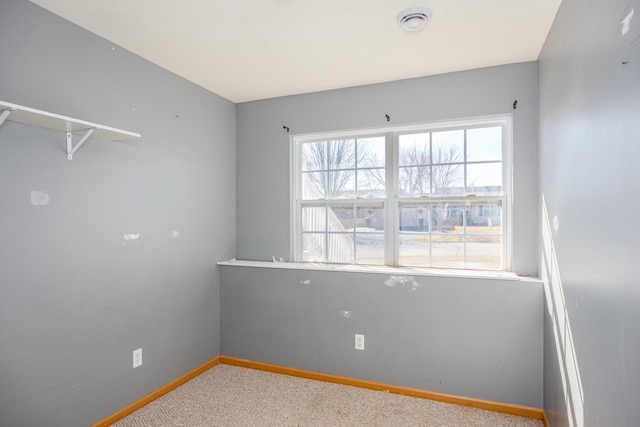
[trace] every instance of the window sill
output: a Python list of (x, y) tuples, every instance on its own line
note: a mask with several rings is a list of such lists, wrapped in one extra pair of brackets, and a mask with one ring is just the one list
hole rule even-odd
[(379, 266), (311, 263), (275, 262), (240, 260), (233, 259), (216, 263), (221, 266), (232, 266), (262, 268), (300, 270), (330, 271), (339, 272), (353, 272), (395, 275), (429, 276), (433, 277), (489, 279), (530, 282), (540, 282), (540, 279), (527, 276), (519, 276), (513, 272), (495, 271), (467, 270), (425, 268)]

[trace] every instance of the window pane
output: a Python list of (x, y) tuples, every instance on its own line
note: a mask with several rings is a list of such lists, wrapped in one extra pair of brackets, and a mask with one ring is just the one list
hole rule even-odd
[(454, 130), (456, 131), (432, 132), (432, 158), (433, 164), (442, 164), (463, 162), (464, 146), (464, 130)]
[(432, 176), (433, 194), (436, 196), (447, 196), (462, 195), (464, 191), (464, 165), (444, 165), (442, 166), (432, 166)]
[(432, 267), (464, 268), (464, 237), (461, 235), (446, 235), (442, 234), (438, 235), (433, 234), (432, 237)]
[(354, 216), (353, 218), (354, 211), (353, 207), (328, 207), (328, 223), (329, 231), (336, 232), (343, 232), (353, 230), (354, 220)]
[(328, 235), (327, 261), (331, 263), (354, 263), (354, 256), (353, 233), (332, 233)]
[(501, 246), (502, 248), (501, 236), (493, 236), (469, 235), (467, 238), (466, 268), (481, 269), (501, 269)]
[(429, 235), (420, 233), (421, 234), (400, 234), (399, 239), (399, 263), (401, 266), (428, 267), (430, 266), (430, 260), (429, 251), (430, 239)]
[(325, 244), (326, 234), (322, 233), (302, 233), (302, 261), (313, 262), (326, 262), (325, 249)]
[(502, 194), (502, 163), (487, 163), (485, 164), (467, 164), (467, 193), (474, 193), (478, 195)]
[(472, 234), (502, 234), (502, 209), (500, 201), (483, 201), (481, 202), (472, 202), (468, 204), (466, 213), (467, 233)]
[(385, 137), (375, 137), (371, 138), (357, 139), (357, 147), (358, 155), (357, 153), (358, 166), (359, 168), (370, 167), (385, 167)]
[(374, 169), (357, 170), (357, 188), (358, 186), (357, 196), (364, 198), (383, 198), (386, 196), (385, 187), (385, 170), (380, 168)]
[(327, 198), (327, 172), (306, 172), (302, 174), (302, 200), (314, 200)]
[(361, 264), (365, 264), (384, 265), (384, 233), (378, 233), (374, 234), (366, 233), (356, 233), (356, 263)]
[(352, 199), (356, 197), (355, 178), (355, 170), (341, 170), (343, 171), (328, 172), (329, 179), (328, 186), (329, 194), (329, 198), (334, 199)]
[[(297, 252), (300, 261), (384, 265), (385, 257), (394, 254), (400, 266), (417, 267), (492, 269), (499, 270), (504, 267), (505, 245), (504, 233), (503, 190), (511, 177), (503, 175), (503, 143), (505, 132), (509, 132), (508, 121), (488, 119), (478, 125), (477, 121), (468, 123), (474, 128), (465, 128), (463, 122), (451, 123), (447, 128), (435, 126), (413, 127), (405, 134), (390, 129), (377, 129), (358, 137), (345, 133), (329, 137), (318, 135), (319, 142), (294, 141), (299, 147), (297, 187), (302, 199), (293, 198), (298, 208), (297, 240), (302, 256)], [(398, 224), (393, 219), (395, 230), (386, 230), (390, 202), (396, 203)], [(385, 156), (393, 141), (397, 144), (393, 160)], [(392, 174), (388, 168), (393, 163), (396, 169)]]
[(412, 197), (428, 196), (430, 193), (430, 166), (417, 166), (415, 167), (401, 167), (399, 171), (399, 195), (403, 197), (414, 196)]
[(356, 213), (356, 223), (357, 231), (384, 231), (384, 206), (358, 206)]
[(467, 132), (467, 161), (473, 161), (502, 160), (502, 127), (492, 127), (490, 128), (469, 129)]
[(301, 213), (302, 231), (326, 231), (326, 207), (303, 207)]
[(313, 143), (306, 143), (302, 144), (302, 171), (327, 170), (327, 154), (326, 150), (327, 146), (327, 142), (315, 142)]
[(351, 169), (355, 168), (355, 139), (346, 139), (344, 140), (339, 140), (329, 141), (328, 150), (328, 165), (330, 170), (335, 169)]
[(399, 212), (399, 231), (410, 231), (419, 232), (428, 231), (429, 215), (430, 206), (401, 206)]
[(429, 133), (422, 133), (420, 134), (400, 135), (399, 140), (399, 162), (400, 166), (419, 165), (430, 165)]
[(464, 205), (461, 203), (441, 203), (439, 204), (434, 204), (431, 208), (431, 222), (432, 232), (435, 234), (454, 234), (463, 233), (464, 215)]

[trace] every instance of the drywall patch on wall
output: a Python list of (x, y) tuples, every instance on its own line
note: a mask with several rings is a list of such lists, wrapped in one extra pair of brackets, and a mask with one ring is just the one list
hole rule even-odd
[(346, 318), (351, 318), (352, 316), (352, 312), (349, 310), (344, 310), (340, 311), (340, 316)]
[(634, 13), (634, 9), (631, 10), (631, 11), (625, 18), (621, 23), (622, 28), (621, 31), (623, 36), (627, 34), (629, 32), (631, 21), (633, 17)]
[(175, 239), (179, 238), (181, 236), (181, 232), (178, 230), (173, 230), (171, 233), (171, 237)]
[(129, 234), (125, 234), (122, 238), (126, 241), (132, 241), (139, 240), (140, 236), (140, 233), (131, 233)]
[(47, 205), (50, 201), (51, 199), (49, 195), (46, 191), (40, 190), (41, 191), (36, 190), (32, 190), (31, 192), (30, 199), (32, 205), (37, 206), (42, 206)]
[(301, 285), (309, 285), (311, 284), (311, 280), (307, 279), (305, 279), (300, 281)]
[(417, 282), (413, 276), (405, 276), (401, 275), (397, 276), (393, 275), (383, 282), (385, 285), (392, 288), (402, 288), (409, 289), (414, 291), (423, 286)]

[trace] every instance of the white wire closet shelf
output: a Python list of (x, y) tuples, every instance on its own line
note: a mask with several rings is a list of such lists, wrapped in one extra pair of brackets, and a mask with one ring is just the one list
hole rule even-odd
[[(67, 158), (71, 161), (76, 151), (92, 136), (99, 139), (114, 141), (120, 141), (136, 139), (141, 137), (140, 134), (69, 117), (3, 101), (0, 101), (0, 127), (5, 121), (13, 121), (13, 122), (35, 126), (56, 131), (66, 132), (67, 136)], [(73, 133), (83, 134), (74, 147), (73, 142)]]

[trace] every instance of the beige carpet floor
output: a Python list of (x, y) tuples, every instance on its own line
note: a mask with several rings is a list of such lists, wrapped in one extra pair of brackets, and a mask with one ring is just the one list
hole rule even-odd
[(205, 427), (214, 426), (467, 426), (490, 427), (544, 427), (542, 421), (400, 395), (317, 381), (227, 365), (218, 365), (115, 423), (114, 427), (165, 426)]

